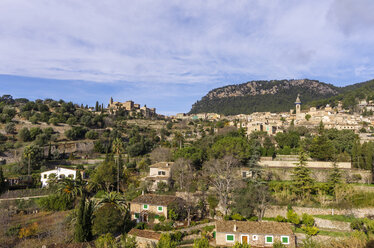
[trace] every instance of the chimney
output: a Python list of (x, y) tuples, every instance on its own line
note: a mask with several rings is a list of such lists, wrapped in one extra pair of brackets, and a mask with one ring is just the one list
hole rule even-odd
[(234, 233), (235, 232), (237, 231), (237, 227), (235, 222), (233, 229)]
[(169, 165), (169, 163), (166, 163), (166, 167), (170, 166)]
[(142, 195), (144, 195), (145, 194), (143, 189), (142, 191)]

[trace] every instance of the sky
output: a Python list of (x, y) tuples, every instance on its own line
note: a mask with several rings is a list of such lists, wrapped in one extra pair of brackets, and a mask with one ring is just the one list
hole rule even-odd
[(47, 98), (62, 99), (92, 106), (98, 101), (107, 104), (111, 96), (116, 101), (133, 100), (137, 103), (157, 108), (157, 112), (168, 115), (191, 110), (191, 105), (213, 88), (255, 80), (310, 78), (340, 86), (374, 79), (374, 1), (370, 0), (226, 0), (183, 1), (157, 0), (140, 0), (136, 1), (118, 0), (92, 0), (88, 1), (70, 0), (0, 0), (0, 94), (10, 94), (16, 98), (43, 99)]

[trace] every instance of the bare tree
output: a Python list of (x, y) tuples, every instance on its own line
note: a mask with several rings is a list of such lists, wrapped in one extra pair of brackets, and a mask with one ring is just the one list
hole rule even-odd
[(218, 195), (220, 202), (224, 209), (226, 215), (227, 215), (229, 204), (233, 190), (237, 187), (239, 181), (236, 176), (235, 170), (239, 165), (239, 161), (231, 155), (227, 155), (223, 159), (219, 160), (212, 160), (204, 164), (203, 169), (204, 173), (208, 179), (208, 180), (215, 189)]
[(173, 165), (171, 174), (172, 176), (173, 181), (176, 182), (177, 186), (178, 187), (180, 191), (182, 191), (186, 192), (184, 199), (185, 201), (185, 206), (184, 206), (187, 212), (187, 216), (188, 226), (190, 225), (193, 211), (195, 206), (195, 202), (193, 198), (192, 192), (190, 192), (193, 184), (196, 180), (196, 175), (193, 167), (191, 161), (187, 160), (183, 158), (179, 158)]
[(179, 190), (184, 191), (189, 190), (189, 186), (191, 186), (191, 182), (193, 181), (194, 173), (194, 168), (192, 165), (191, 161), (188, 160), (183, 158), (178, 158), (172, 167), (171, 174), (173, 181), (176, 183)]
[(152, 162), (153, 163), (170, 161), (172, 157), (171, 150), (170, 148), (161, 147), (157, 147), (151, 152), (150, 157), (150, 158)]

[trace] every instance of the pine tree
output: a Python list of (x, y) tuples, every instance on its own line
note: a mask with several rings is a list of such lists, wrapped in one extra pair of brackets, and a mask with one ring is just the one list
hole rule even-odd
[(303, 198), (310, 197), (308, 196), (312, 193), (314, 186), (314, 181), (310, 174), (312, 174), (310, 170), (307, 166), (307, 156), (304, 150), (302, 149), (301, 148), (299, 155), (299, 161), (293, 172), (292, 179), (293, 177), (293, 190), (299, 198)]

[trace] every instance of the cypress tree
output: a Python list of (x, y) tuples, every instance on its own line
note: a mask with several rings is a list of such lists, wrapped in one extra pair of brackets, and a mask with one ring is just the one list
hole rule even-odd
[(5, 177), (4, 177), (2, 168), (0, 166), (0, 193), (4, 192), (6, 188), (6, 186)]
[(98, 101), (96, 101), (95, 110), (96, 112), (99, 111), (99, 105)]
[(85, 235), (84, 224), (83, 226), (85, 211), (85, 197), (82, 197), (80, 202), (79, 207), (77, 219), (75, 226), (75, 240), (78, 242), (82, 242), (86, 241)]

